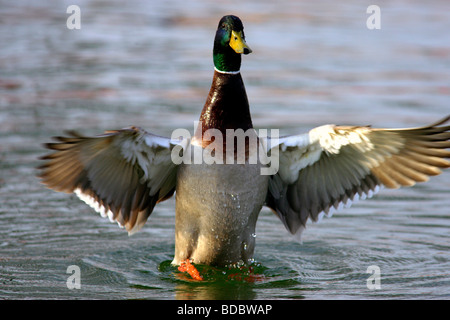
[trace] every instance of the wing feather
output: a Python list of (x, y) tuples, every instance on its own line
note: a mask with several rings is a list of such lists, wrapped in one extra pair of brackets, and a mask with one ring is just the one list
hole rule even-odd
[(173, 195), (175, 189), (177, 167), (171, 160), (171, 150), (176, 143), (170, 139), (151, 134), (138, 127), (131, 127), (125, 129), (105, 132), (105, 134), (94, 137), (85, 137), (73, 131), (67, 132), (68, 136), (56, 137), (56, 142), (46, 144), (46, 147), (54, 152), (41, 158), (44, 162), (39, 168), (42, 182), (50, 188), (59, 191), (70, 193), (74, 192), (84, 201), (104, 216), (124, 227), (130, 234), (139, 230), (148, 218), (157, 202), (167, 199)]
[(280, 138), (278, 144), (272, 142), (271, 146), (280, 148), (280, 169), (270, 180), (266, 204), (275, 211), (289, 231), (294, 234), (303, 230), (308, 219), (317, 220), (324, 214), (330, 214), (344, 205), (350, 205), (354, 200), (370, 197), (382, 187), (393, 188), (412, 186), (418, 182), (428, 181), (429, 177), (440, 174), (442, 168), (450, 167), (450, 132), (450, 126), (442, 125), (450, 120), (450, 116), (431, 125), (417, 128), (393, 129), (379, 129), (366, 126), (343, 126), (327, 125), (315, 128), (306, 134)]

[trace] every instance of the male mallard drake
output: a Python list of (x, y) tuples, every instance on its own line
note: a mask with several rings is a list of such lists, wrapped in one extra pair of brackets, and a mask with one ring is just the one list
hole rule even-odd
[[(263, 204), (272, 209), (292, 234), (300, 234), (309, 218), (314, 221), (356, 198), (370, 196), (380, 186), (391, 188), (413, 185), (441, 172), (439, 168), (450, 167), (450, 162), (443, 158), (450, 158), (450, 126), (442, 126), (450, 117), (429, 126), (406, 129), (378, 129), (365, 126), (343, 126), (327, 125), (312, 129), (308, 133), (275, 139), (257, 138), (252, 124), (246, 92), (240, 72), (241, 55), (252, 52), (245, 42), (242, 22), (236, 16), (225, 16), (220, 20), (214, 42), (213, 58), (215, 69), (211, 89), (200, 117), (200, 123), (193, 138), (169, 138), (157, 136), (136, 127), (113, 131), (94, 137), (85, 137), (71, 131), (68, 137), (57, 137), (57, 142), (46, 145), (55, 152), (44, 157), (40, 176), (44, 184), (55, 190), (76, 194), (97, 211), (124, 226), (130, 234), (139, 230), (147, 220), (156, 204), (169, 198), (176, 192), (176, 224), (174, 265), (181, 265), (188, 261), (219, 266), (252, 261), (255, 241), (254, 235), (257, 218)], [(217, 136), (211, 137), (209, 128), (222, 135), (240, 129), (248, 135), (244, 149), (244, 161), (224, 164), (203, 162), (198, 164), (187, 161), (174, 161), (173, 154), (190, 154), (188, 150), (207, 151), (218, 158), (231, 143), (225, 139), (211, 147)], [(270, 175), (260, 173), (267, 163), (259, 159), (251, 163), (251, 156), (259, 152), (271, 152), (279, 157), (279, 170)], [(239, 144), (232, 145), (232, 160), (236, 160)], [(255, 136), (258, 146), (270, 146), (267, 150), (250, 146)]]

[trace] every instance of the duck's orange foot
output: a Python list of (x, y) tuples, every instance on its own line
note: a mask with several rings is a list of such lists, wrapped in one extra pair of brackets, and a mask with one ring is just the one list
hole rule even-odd
[(177, 269), (181, 272), (186, 272), (195, 280), (202, 281), (203, 279), (199, 272), (195, 267), (188, 259), (181, 261), (181, 265)]

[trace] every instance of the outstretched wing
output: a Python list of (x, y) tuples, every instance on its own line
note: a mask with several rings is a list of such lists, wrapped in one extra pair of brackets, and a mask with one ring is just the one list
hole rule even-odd
[(171, 148), (179, 142), (151, 134), (138, 127), (131, 127), (126, 129), (106, 132), (102, 135), (94, 137), (84, 137), (75, 132), (68, 132), (69, 137), (56, 137), (57, 142), (45, 145), (54, 152), (41, 158), (45, 163), (39, 167), (42, 182), (52, 189), (68, 193), (74, 192), (84, 201), (104, 216), (124, 227), (131, 234), (139, 230), (152, 212), (155, 204), (172, 196), (175, 190), (177, 167), (171, 160)]
[(403, 186), (411, 186), (418, 182), (428, 181), (429, 176), (441, 174), (440, 168), (450, 167), (450, 162), (444, 158), (450, 157), (450, 134), (450, 126), (439, 126), (450, 120), (450, 116), (441, 121), (425, 127), (402, 129), (377, 129), (369, 127), (356, 127), (328, 125), (317, 127), (306, 134), (279, 138), (279, 172), (270, 178), (266, 205), (275, 211), (290, 232), (294, 234), (303, 230), (309, 217), (315, 222), (324, 214), (328, 214), (343, 205), (349, 205), (354, 199), (370, 197), (381, 186), (396, 188)]

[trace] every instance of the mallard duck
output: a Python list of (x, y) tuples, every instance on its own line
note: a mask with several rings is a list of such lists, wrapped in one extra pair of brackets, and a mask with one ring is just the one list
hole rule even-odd
[[(252, 123), (247, 95), (240, 72), (241, 57), (252, 52), (245, 40), (243, 24), (237, 16), (227, 15), (220, 20), (215, 37), (213, 50), (214, 72), (210, 91), (200, 116), (199, 125), (193, 137), (180, 136), (164, 137), (155, 135), (137, 127), (111, 131), (95, 137), (87, 137), (71, 131), (66, 137), (57, 137), (56, 142), (45, 145), (54, 152), (41, 158), (45, 161), (39, 168), (42, 182), (51, 189), (76, 194), (94, 209), (126, 229), (132, 235), (145, 224), (156, 204), (169, 198), (176, 192), (175, 255), (172, 264), (190, 269), (189, 263), (219, 266), (252, 262), (255, 243), (255, 227), (260, 211), (264, 205), (273, 210), (289, 232), (295, 235), (301, 234), (308, 220), (316, 221), (340, 207), (357, 199), (371, 196), (381, 186), (392, 188), (415, 185), (441, 173), (440, 169), (449, 167), (450, 125), (443, 126), (450, 117), (428, 126), (404, 129), (379, 129), (368, 126), (348, 126), (326, 125), (315, 128), (304, 134), (281, 137), (258, 137)], [(269, 165), (258, 156), (252, 163), (252, 155), (266, 153), (277, 157), (279, 168), (270, 174), (262, 174), (262, 169)], [(246, 133), (244, 146), (232, 143), (226, 139), (216, 141), (217, 136), (238, 131)], [(216, 160), (224, 160), (224, 150), (232, 150), (225, 157), (232, 162), (214, 161), (208, 164), (205, 158), (199, 163), (188, 161), (198, 151), (205, 151)], [(174, 161), (174, 155), (183, 155), (182, 161)], [(256, 141), (256, 147), (252, 146), (251, 141)], [(240, 151), (241, 161), (236, 160)]]

